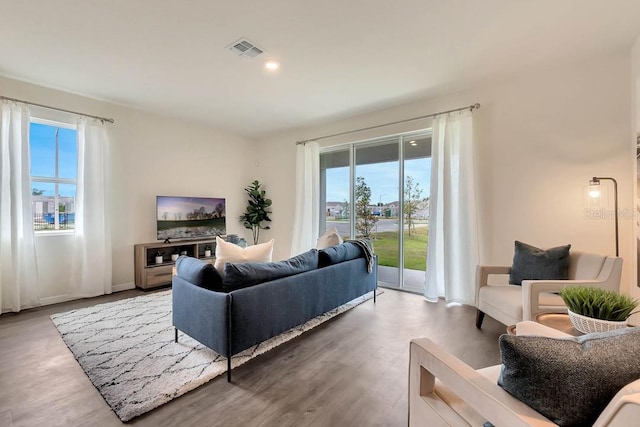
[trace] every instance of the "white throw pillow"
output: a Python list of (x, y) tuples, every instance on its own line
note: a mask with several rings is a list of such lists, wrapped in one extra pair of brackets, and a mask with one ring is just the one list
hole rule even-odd
[(343, 240), (338, 231), (335, 225), (325, 231), (317, 240), (316, 249), (323, 249), (343, 243)]
[(232, 243), (227, 242), (219, 237), (216, 237), (215, 261), (214, 266), (222, 275), (224, 272), (224, 266), (226, 262), (271, 262), (274, 243), (274, 238), (268, 242), (244, 248)]

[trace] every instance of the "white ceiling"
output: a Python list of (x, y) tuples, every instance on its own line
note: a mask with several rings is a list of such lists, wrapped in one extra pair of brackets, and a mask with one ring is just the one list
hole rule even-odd
[[(211, 126), (255, 138), (294, 127), (315, 124), (421, 98), (445, 90), (454, 90), (490, 78), (499, 78), (529, 67), (542, 67), (555, 61), (568, 61), (595, 54), (630, 48), (640, 32), (640, 0), (256, 0), (250, 1), (234, 0), (0, 0), (0, 74), (5, 76)], [(255, 59), (239, 58), (224, 48), (244, 36), (269, 52)], [(281, 70), (271, 74), (262, 67), (265, 58), (275, 58), (281, 62)]]

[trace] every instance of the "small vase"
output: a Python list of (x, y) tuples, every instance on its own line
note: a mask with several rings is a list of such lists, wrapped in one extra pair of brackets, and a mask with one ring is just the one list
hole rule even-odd
[(156, 256), (155, 259), (155, 263), (158, 264), (162, 264), (163, 262), (163, 257), (161, 256)]
[(205, 250), (204, 255), (206, 257), (211, 257), (211, 250)]

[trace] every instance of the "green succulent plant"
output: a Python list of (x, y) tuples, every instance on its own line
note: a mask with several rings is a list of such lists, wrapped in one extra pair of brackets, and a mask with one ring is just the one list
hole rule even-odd
[(562, 289), (559, 293), (569, 310), (573, 312), (587, 317), (610, 321), (624, 321), (632, 314), (634, 309), (638, 306), (639, 301), (628, 296), (599, 288), (595, 288), (574, 286), (570, 286)]
[(238, 218), (245, 228), (252, 230), (254, 244), (257, 244), (259, 239), (260, 230), (271, 228), (269, 226), (265, 226), (261, 223), (271, 221), (269, 214), (271, 214), (270, 208), (272, 204), (271, 199), (266, 198), (266, 194), (265, 191), (260, 189), (261, 185), (257, 179), (244, 189), (249, 197), (248, 204), (245, 213)]

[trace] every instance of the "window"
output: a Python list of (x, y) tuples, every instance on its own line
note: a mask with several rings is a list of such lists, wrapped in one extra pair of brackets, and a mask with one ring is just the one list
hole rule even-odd
[(73, 230), (75, 222), (75, 206), (77, 171), (77, 132), (75, 126), (67, 124), (36, 119), (31, 120), (29, 135), (31, 170), (33, 212), (34, 231), (66, 230)]
[(327, 148), (320, 152), (320, 205), (322, 210), (320, 230), (335, 226), (344, 238), (369, 237), (378, 256), (378, 279), (381, 286), (396, 288), (422, 293), (426, 267), (429, 224), (429, 202), (431, 159), (431, 130), (425, 130)]

